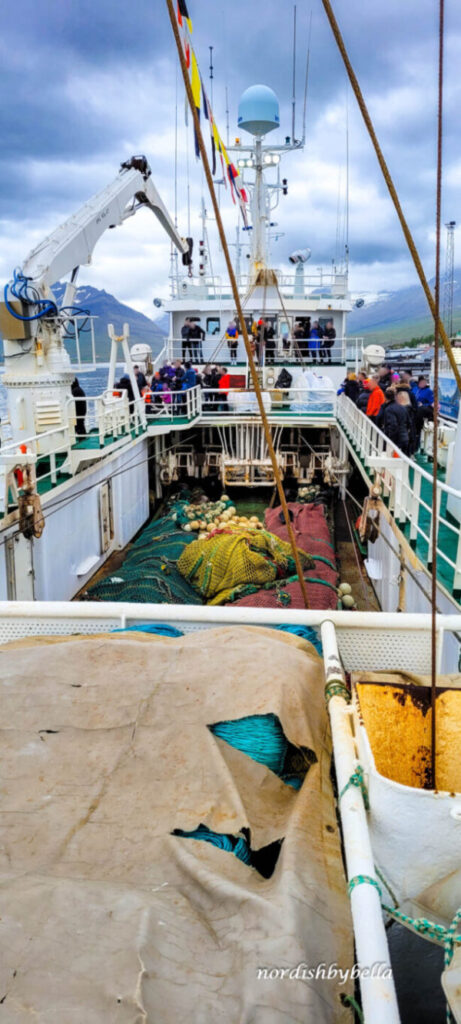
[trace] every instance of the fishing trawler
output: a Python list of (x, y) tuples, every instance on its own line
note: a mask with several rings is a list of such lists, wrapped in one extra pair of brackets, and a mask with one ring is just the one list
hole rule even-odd
[[(455, 1020), (459, 1020), (461, 779), (459, 774), (460, 694), (461, 489), (441, 475), (436, 487), (438, 524), (433, 552), (431, 462), (406, 458), (350, 400), (336, 391), (348, 370), (379, 365), (383, 353), (346, 336), (346, 316), (352, 306), (346, 266), (308, 275), (306, 249), (295, 251), (291, 278), (270, 265), (271, 204), (284, 190), (280, 162), (300, 144), (271, 145), (269, 136), (280, 124), (277, 97), (267, 86), (255, 86), (240, 99), (236, 146), (221, 148), (233, 182), (240, 164), (238, 198), (251, 194), (250, 271), (228, 284), (206, 273), (206, 237), (199, 242), (199, 272), (194, 276), (192, 240), (180, 236), (155, 187), (147, 160), (136, 156), (123, 164), (116, 180), (38, 246), (6, 287), (0, 311), (9, 413), (1, 448), (0, 632), (4, 667), (6, 739), (4, 903), (0, 928), (4, 976), (3, 1019), (16, 1022), (27, 1010), (47, 1020), (191, 1020), (320, 1021), (409, 1022), (417, 1000), (405, 935), (421, 936), (444, 950), (443, 990)], [(144, 207), (154, 213), (184, 261), (173, 273), (169, 336), (159, 355), (130, 342), (127, 325), (108, 325), (110, 360), (106, 389), (80, 412), (64, 338), (70, 321), (78, 338), (77, 276), (103, 232)], [(135, 365), (151, 377), (187, 354), (201, 373), (210, 363), (222, 366), (219, 386), (140, 391)], [(244, 321), (248, 335), (259, 320), (271, 330), (255, 359), (240, 335), (231, 360), (225, 327)], [(335, 336), (329, 349), (305, 345), (295, 325), (332, 323)], [(423, 995), (434, 1023), (446, 1012), (419, 937), (418, 953), (433, 987)], [(431, 703), (431, 581), (436, 566), (436, 704)], [(201, 323), (205, 335), (184, 350), (183, 322)], [(52, 285), (71, 275), (60, 307), (54, 300)], [(188, 14), (181, 1), (175, 31), (186, 33)], [(121, 357), (131, 388), (114, 379)], [(406, 983), (397, 977), (403, 961), (412, 980)], [(289, 503), (274, 504), (284, 482)], [(336, 788), (329, 778), (333, 751)]]

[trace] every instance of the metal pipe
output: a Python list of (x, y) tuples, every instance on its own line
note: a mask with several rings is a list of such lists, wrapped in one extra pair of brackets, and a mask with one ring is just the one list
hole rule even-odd
[[(358, 964), (363, 968), (369, 968), (371, 976), (360, 977), (360, 985), (365, 1024), (398, 1024), (400, 1019), (379, 893), (376, 887), (368, 883), (355, 885), (351, 893), (351, 907)], [(357, 766), (357, 761), (350, 721), (350, 709), (342, 696), (332, 696), (328, 705), (333, 741), (333, 746), (338, 792), (343, 794), (339, 803), (347, 869), (348, 881), (361, 875), (376, 879), (374, 861), (363, 798), (360, 789), (355, 786), (346, 787)], [(345, 682), (340, 663), (334, 625), (326, 620), (321, 627), (324, 660), (327, 682), (336, 680)], [(377, 964), (381, 965), (381, 973), (373, 977), (372, 967)]]
[[(317, 610), (313, 609), (280, 609), (162, 604), (146, 604), (114, 602), (80, 602), (0, 601), (0, 618), (13, 619), (34, 618), (104, 619), (126, 617), (145, 622), (149, 620), (162, 622), (179, 620), (207, 625), (265, 625), (270, 626), (291, 624), (317, 627), (329, 621), (339, 629), (370, 629), (370, 635), (377, 630), (418, 631), (428, 631), (431, 627), (431, 614)], [(438, 614), (436, 627), (451, 632), (461, 631), (461, 614)]]

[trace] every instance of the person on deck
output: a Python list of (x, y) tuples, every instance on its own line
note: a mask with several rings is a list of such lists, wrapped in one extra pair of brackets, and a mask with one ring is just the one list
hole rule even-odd
[(133, 368), (137, 383), (140, 394), (142, 393), (143, 389), (147, 386), (147, 382), (146, 378), (144, 374), (140, 369), (138, 365), (135, 365)]
[(187, 390), (196, 386), (197, 381), (197, 377), (195, 369), (192, 366), (191, 362), (185, 362), (185, 372), (181, 382), (181, 390)]
[(237, 361), (237, 355), (239, 335), (237, 327), (234, 321), (230, 321), (226, 329), (225, 338), (229, 349), (231, 365), (236, 365)]
[(419, 448), (422, 429), (426, 420), (433, 421), (434, 415), (434, 397), (433, 390), (430, 388), (428, 380), (424, 375), (418, 377), (416, 388), (413, 389), (417, 404), (416, 415), (416, 424), (417, 448)]
[(182, 347), (182, 358), (185, 362), (186, 356), (186, 348), (191, 359), (193, 355), (193, 344), (190, 338), (190, 333), (192, 324), (189, 318), (186, 318), (183, 325), (181, 329)]
[(392, 379), (392, 371), (390, 365), (384, 362), (378, 369), (377, 373), (379, 385), (382, 391), (385, 392), (387, 388), (391, 387), (393, 382)]
[(346, 378), (344, 382), (344, 394), (349, 398), (356, 404), (360, 393), (360, 386), (355, 373), (349, 373)]
[(321, 341), (323, 337), (323, 332), (318, 321), (314, 321), (310, 334), (308, 342), (308, 346), (309, 352), (312, 358), (312, 363), (317, 364), (317, 352), (319, 352), (321, 348)]
[(202, 343), (205, 338), (205, 332), (201, 326), (200, 320), (191, 322), (189, 333), (189, 339), (192, 343), (192, 359), (201, 363), (203, 363), (203, 356)]
[(380, 386), (378, 377), (371, 377), (368, 382), (369, 396), (366, 408), (366, 415), (375, 422), (382, 404), (385, 401), (384, 394)]
[(326, 362), (331, 364), (331, 349), (333, 348), (336, 337), (336, 331), (333, 325), (333, 320), (328, 320), (323, 331), (323, 335), (322, 346), (320, 352), (320, 360), (322, 363), (325, 359)]
[(381, 428), (392, 443), (401, 450), (404, 454), (408, 455), (410, 446), (410, 429), (409, 413), (407, 407), (402, 404), (401, 400), (397, 400), (395, 392), (391, 389), (386, 389), (385, 397), (386, 401), (377, 417), (381, 418)]
[(401, 391), (407, 393), (413, 410), (416, 411), (417, 407), (417, 402), (415, 394), (411, 386), (411, 381), (412, 379), (410, 374), (404, 371), (400, 375), (400, 382), (396, 386), (398, 391)]
[(85, 393), (79, 383), (78, 379), (76, 377), (71, 385), (71, 390), (72, 396), (76, 399), (75, 404), (76, 425), (75, 428), (76, 435), (81, 437), (86, 435), (86, 430), (85, 419), (87, 411), (87, 403), (85, 399)]
[(270, 321), (266, 320), (265, 325), (266, 358), (266, 365), (273, 365), (276, 350), (275, 335), (274, 329)]

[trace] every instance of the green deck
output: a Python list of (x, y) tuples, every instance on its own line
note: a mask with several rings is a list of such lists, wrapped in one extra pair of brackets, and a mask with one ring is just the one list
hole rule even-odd
[[(407, 520), (398, 522), (399, 528), (412, 547), (424, 567), (431, 571), (432, 565), (428, 562), (429, 546), (427, 540), (418, 533), (416, 540), (410, 540), (411, 523)], [(442, 551), (451, 561), (456, 562), (458, 535), (443, 523), (439, 523), (437, 548)], [(454, 598), (457, 602), (461, 604), (461, 591), (454, 591), (454, 569), (438, 554), (437, 563), (437, 579)], [(423, 477), (421, 483), (421, 498), (432, 510), (433, 484)], [(418, 527), (428, 532), (432, 518), (431, 512), (420, 505), (418, 520)], [(347, 431), (342, 427), (354, 453), (356, 459), (364, 469), (371, 482), (370, 468), (365, 463)], [(444, 491), (441, 498), (440, 517), (457, 526), (459, 534), (459, 526), (447, 510), (447, 496)], [(427, 457), (418, 452), (415, 457), (415, 462), (427, 472), (432, 474), (433, 463)], [(442, 468), (437, 475), (438, 480), (445, 482), (445, 472)], [(410, 485), (413, 484), (414, 472), (410, 467)], [(385, 504), (388, 505), (388, 498), (384, 498)]]

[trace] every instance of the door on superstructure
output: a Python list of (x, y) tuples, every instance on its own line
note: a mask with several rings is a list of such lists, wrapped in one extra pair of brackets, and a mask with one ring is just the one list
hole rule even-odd
[(25, 538), (22, 534), (16, 534), (7, 538), (5, 544), (7, 595), (7, 599), (15, 601), (31, 601), (35, 599), (33, 556), (33, 540)]

